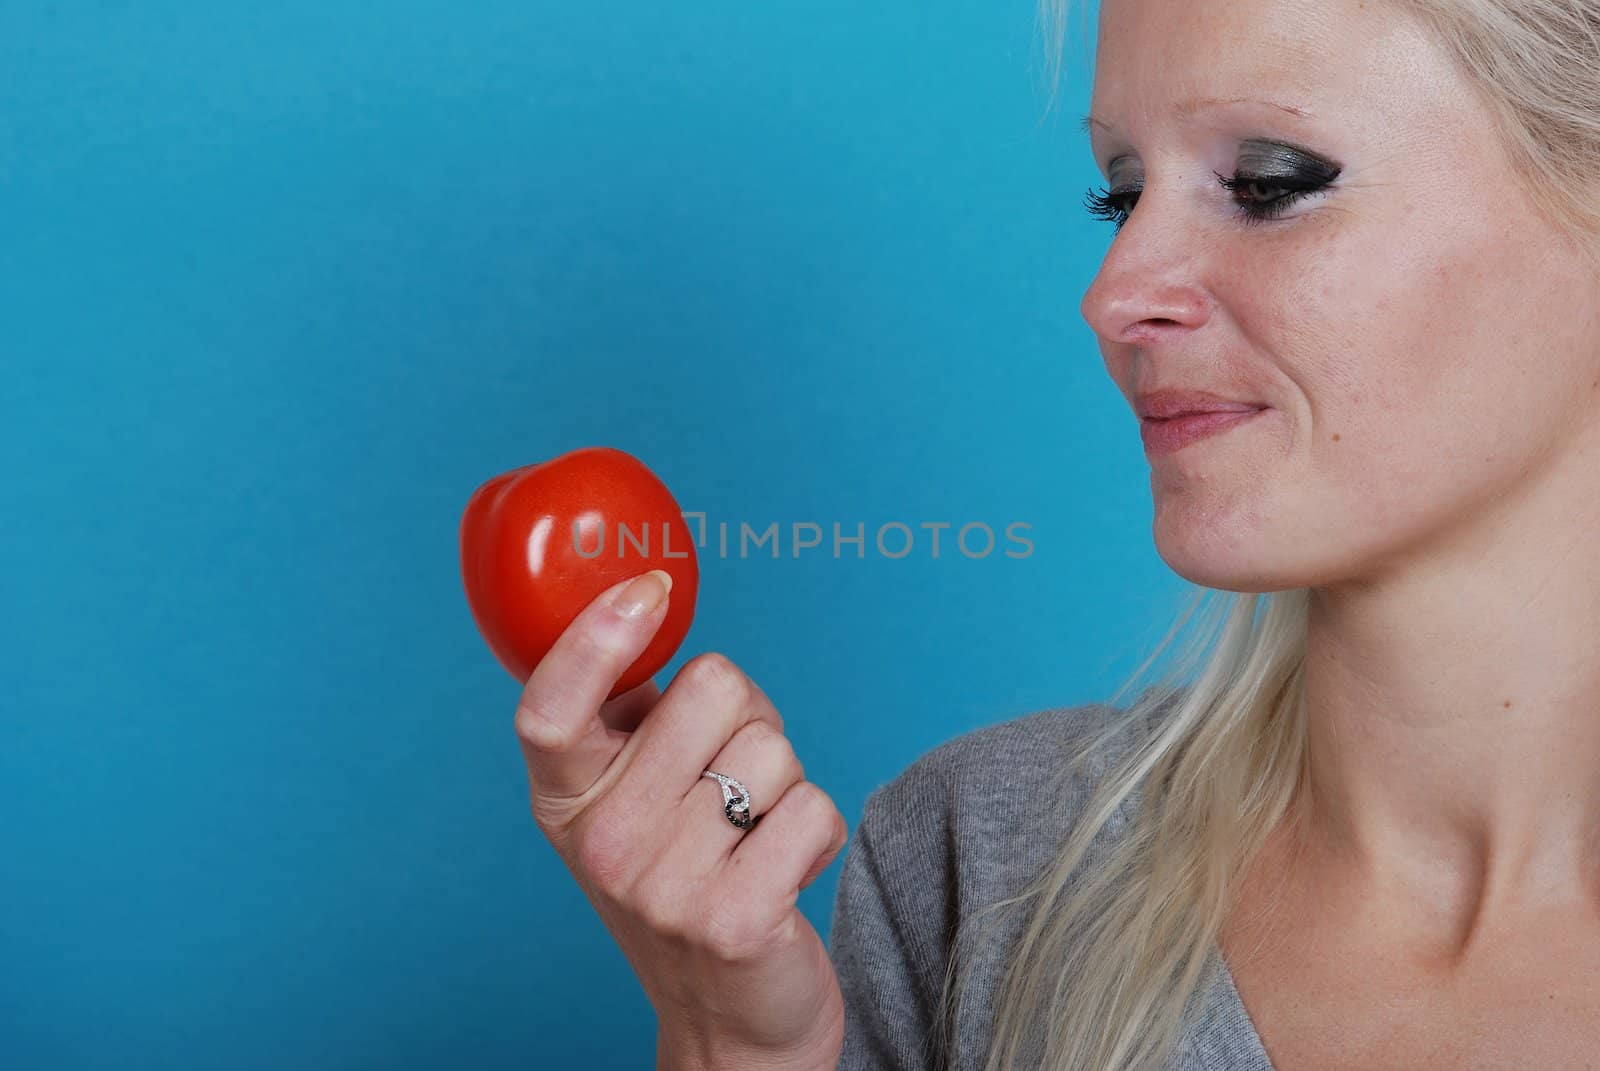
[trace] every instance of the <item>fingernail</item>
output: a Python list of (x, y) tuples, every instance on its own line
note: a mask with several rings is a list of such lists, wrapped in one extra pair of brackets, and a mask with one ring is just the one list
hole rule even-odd
[(669, 593), (672, 582), (671, 576), (663, 570), (656, 569), (635, 578), (612, 599), (612, 606), (619, 615), (625, 618), (638, 618), (648, 614), (659, 606)]

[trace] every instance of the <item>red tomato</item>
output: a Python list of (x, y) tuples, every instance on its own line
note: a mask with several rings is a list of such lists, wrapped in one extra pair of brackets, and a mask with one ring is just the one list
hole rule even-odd
[(608, 699), (649, 680), (672, 657), (689, 630), (696, 599), (699, 574), (693, 538), (669, 489), (644, 464), (622, 450), (592, 445), (500, 474), (476, 488), (465, 507), (460, 526), (461, 567), (467, 600), (478, 628), (499, 662), (522, 683), (578, 613), (604, 590), (625, 579), (659, 567), (673, 577), (665, 618), (645, 650), (617, 681)]

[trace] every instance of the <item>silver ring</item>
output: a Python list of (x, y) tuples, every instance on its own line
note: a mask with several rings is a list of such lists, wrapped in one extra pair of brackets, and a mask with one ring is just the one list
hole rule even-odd
[(729, 822), (741, 830), (750, 828), (755, 821), (750, 814), (750, 794), (743, 784), (734, 778), (707, 769), (701, 776), (716, 779), (722, 787), (724, 798), (724, 813)]

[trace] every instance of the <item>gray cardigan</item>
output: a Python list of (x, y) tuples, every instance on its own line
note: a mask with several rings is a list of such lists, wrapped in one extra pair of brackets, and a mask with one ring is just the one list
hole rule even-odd
[[(1015, 893), (1054, 856), (1097, 779), (1131, 742), (1127, 732), (1116, 737), (1082, 776), (1067, 785), (1064, 801), (1052, 804), (1044, 790), (1071, 748), (1120, 710), (1101, 704), (1043, 710), (967, 732), (928, 751), (891, 781), (871, 791), (847, 846), (836, 891), (828, 947), (841, 984), (847, 1017), (840, 1071), (936, 1071), (926, 1048), (950, 950), (946, 934), (965, 925), (977, 908)], [(1210, 971), (1165, 1071), (1273, 1071), (1222, 958), (1213, 945)], [(987, 999), (962, 1017), (955, 1064), (942, 1064), (937, 1071), (978, 1071), (991, 1034)], [(992, 999), (1027, 908), (1010, 907), (998, 938), (980, 952), (976, 985)], [(1102, 836), (1116, 836), (1137, 803), (1137, 792), (1119, 810)], [(1148, 732), (1154, 727), (1143, 723), (1129, 731)]]

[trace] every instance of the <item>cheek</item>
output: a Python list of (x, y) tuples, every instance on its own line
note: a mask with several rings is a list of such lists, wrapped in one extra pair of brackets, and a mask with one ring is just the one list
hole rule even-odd
[(1286, 413), (1284, 461), (1316, 501), (1374, 519), (1423, 512), (1482, 483), (1497, 471), (1516, 471), (1537, 448), (1538, 414), (1548, 407), (1549, 388), (1528, 365), (1528, 333), (1547, 312), (1528, 310), (1537, 295), (1508, 293), (1503, 270), (1509, 253), (1501, 236), (1486, 227), (1467, 230), (1445, 219), (1371, 220), (1332, 214), (1276, 251), (1270, 272), (1238, 280), (1255, 298), (1245, 305), (1253, 348), (1276, 359)]
[(1388, 453), (1405, 438), (1407, 422), (1429, 395), (1443, 387), (1444, 360), (1435, 317), (1448, 323), (1450, 312), (1439, 306), (1451, 294), (1444, 280), (1432, 272), (1418, 274), (1411, 266), (1376, 256), (1351, 237), (1325, 228), (1305, 242), (1275, 251), (1269, 271), (1241, 278), (1233, 307), (1243, 309), (1243, 328), (1253, 348), (1275, 363), (1285, 428), (1293, 440), (1284, 447), (1297, 464), (1335, 470), (1347, 465), (1367, 466), (1373, 453)]

